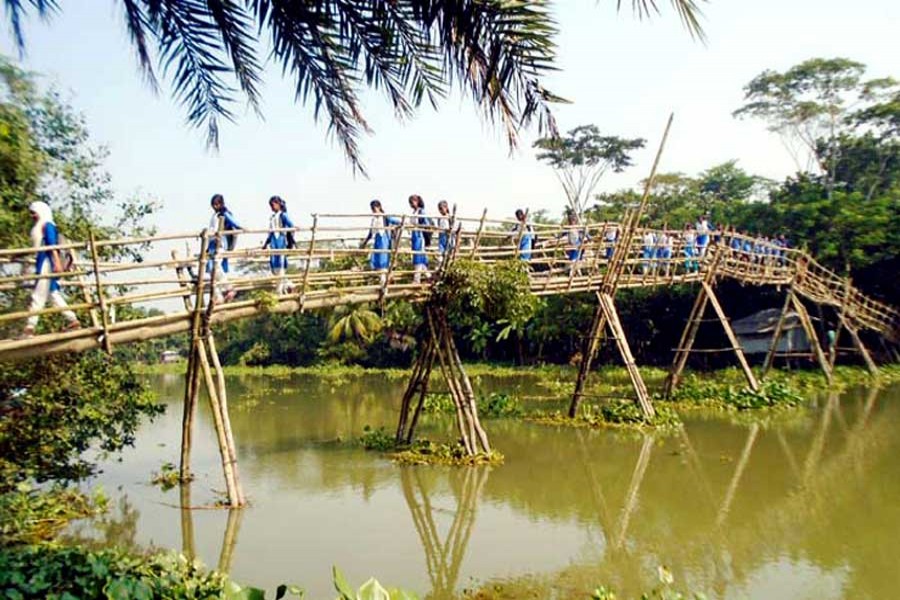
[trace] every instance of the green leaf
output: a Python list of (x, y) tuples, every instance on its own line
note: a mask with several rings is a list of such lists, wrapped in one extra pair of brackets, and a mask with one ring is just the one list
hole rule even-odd
[(352, 588), (345, 578), (343, 574), (337, 566), (333, 566), (333, 583), (337, 592), (341, 595), (341, 600), (355, 600), (356, 596)]
[(357, 596), (357, 600), (391, 600), (388, 591), (374, 578), (369, 578), (359, 589)]

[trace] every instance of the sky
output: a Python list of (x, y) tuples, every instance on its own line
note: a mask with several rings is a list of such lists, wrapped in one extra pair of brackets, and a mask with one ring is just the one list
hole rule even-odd
[[(69, 0), (48, 23), (32, 18), (25, 23), (27, 49), (22, 63), (64, 91), (84, 116), (94, 141), (110, 148), (108, 167), (118, 194), (139, 194), (159, 200), (162, 209), (153, 217), (161, 232), (196, 230), (208, 222), (210, 195), (220, 192), (245, 228), (265, 228), (268, 221), (267, 198), (275, 193), (287, 199), (295, 224), (308, 226), (311, 212), (367, 212), (369, 199), (380, 198), (389, 212), (407, 211), (406, 196), (421, 193), (431, 209), (439, 198), (457, 204), (463, 216), (478, 216), (486, 205), (490, 216), (507, 217), (518, 207), (561, 213), (565, 199), (551, 168), (536, 160), (531, 145), (538, 130), (525, 131), (519, 149), (510, 153), (500, 130), (485, 122), (471, 103), (454, 93), (435, 110), (424, 105), (413, 120), (398, 123), (385, 97), (378, 92), (364, 93), (364, 108), (375, 133), (360, 140), (368, 178), (355, 175), (337, 143), (328, 139), (325, 122), (314, 122), (311, 107), (294, 103), (292, 88), (270, 64), (263, 92), (263, 119), (238, 105), (238, 122), (223, 126), (218, 154), (205, 148), (205, 132), (185, 125), (185, 111), (165, 92), (155, 96), (143, 82), (124, 32), (120, 3), (112, 0)], [(748, 172), (779, 180), (795, 170), (794, 159), (760, 121), (734, 119), (730, 114), (742, 104), (744, 84), (765, 69), (784, 70), (808, 58), (844, 56), (868, 64), (868, 76), (900, 76), (900, 4), (894, 0), (860, 0), (852, 4), (835, 0), (712, 0), (703, 6), (706, 44), (693, 40), (664, 0), (660, 16), (640, 22), (626, 9), (617, 15), (614, 0), (559, 0), (552, 5), (559, 29), (558, 68), (544, 84), (573, 103), (556, 107), (555, 115), (562, 130), (593, 122), (606, 134), (647, 138), (647, 147), (635, 154), (635, 166), (623, 173), (605, 176), (597, 191), (609, 191), (634, 186), (647, 175), (669, 112), (676, 116), (660, 170), (693, 174), (733, 158)], [(0, 33), (0, 52), (17, 55), (8, 29)]]

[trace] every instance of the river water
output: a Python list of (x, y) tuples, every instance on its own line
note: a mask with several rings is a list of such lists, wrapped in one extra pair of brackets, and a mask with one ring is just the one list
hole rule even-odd
[[(110, 513), (101, 519), (75, 524), (71, 534), (106, 545), (183, 550), (230, 572), (237, 581), (271, 590), (280, 582), (297, 583), (313, 598), (332, 598), (331, 565), (338, 565), (356, 585), (370, 576), (428, 597), (447, 598), (484, 584), (497, 585), (515, 598), (526, 588), (538, 590), (535, 597), (584, 598), (601, 582), (628, 597), (655, 585), (660, 564), (672, 571), (677, 587), (703, 592), (710, 598), (818, 599), (880, 599), (900, 597), (900, 468), (900, 388), (862, 389), (817, 398), (812, 409), (756, 423), (737, 418), (686, 415), (684, 432), (668, 436), (552, 427), (509, 420), (485, 421), (493, 443), (507, 458), (501, 467), (402, 467), (347, 442), (360, 435), (365, 425), (393, 428), (404, 381), (375, 375), (348, 377), (229, 377), (227, 382), (242, 483), (253, 505), (239, 512), (216, 509), (179, 510), (182, 500), (192, 506), (212, 505), (223, 485), (211, 419), (205, 405), (200, 409), (192, 461), (197, 478), (189, 489), (164, 491), (148, 482), (163, 463), (178, 461), (183, 377), (162, 375), (148, 378), (168, 408), (165, 415), (141, 428), (136, 445), (118, 461), (106, 462), (95, 480), (112, 500)], [(480, 389), (527, 393), (536, 381), (527, 376), (512, 379), (479, 379)], [(429, 415), (419, 433), (442, 440), (451, 433), (449, 418)]]

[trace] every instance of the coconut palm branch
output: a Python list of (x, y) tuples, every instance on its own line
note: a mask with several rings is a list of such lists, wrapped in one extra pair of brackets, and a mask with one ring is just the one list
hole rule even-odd
[[(370, 131), (359, 101), (360, 90), (370, 87), (383, 91), (400, 119), (410, 116), (424, 100), (435, 107), (454, 85), (470, 98), (488, 120), (501, 124), (511, 147), (515, 147), (520, 129), (537, 120), (542, 134), (556, 134), (551, 105), (562, 100), (543, 86), (542, 78), (554, 69), (556, 26), (547, 0), (120, 0), (125, 26), (143, 76), (154, 90), (158, 85), (157, 69), (171, 85), (174, 97), (186, 108), (188, 124), (206, 127), (208, 145), (218, 148), (220, 120), (234, 120), (233, 104), (242, 98), (258, 111), (263, 66), (258, 55), (264, 51), (293, 83), (296, 101), (312, 106), (316, 118), (327, 118), (329, 132), (336, 137), (354, 168), (362, 169), (358, 141), (361, 134)], [(24, 47), (22, 18), (32, 12), (46, 18), (62, 8), (63, 0), (3, 0), (20, 52)], [(701, 35), (698, 0), (669, 0), (692, 35)], [(632, 0), (632, 9), (641, 19), (659, 12), (658, 0)]]
[(369, 343), (373, 338), (383, 327), (382, 319), (365, 305), (357, 305), (353, 306), (340, 306), (335, 309), (329, 321), (330, 328), (328, 334), (329, 341), (336, 343), (342, 340), (353, 340), (359, 343)]

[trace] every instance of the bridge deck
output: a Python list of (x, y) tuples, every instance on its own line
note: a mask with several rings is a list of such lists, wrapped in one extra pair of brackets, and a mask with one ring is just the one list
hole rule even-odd
[[(391, 228), (393, 237), (402, 241), (389, 251), (392, 264), (386, 273), (373, 272), (367, 265), (372, 250), (358, 247), (368, 231), (371, 215), (317, 215), (312, 227), (292, 229), (298, 245), (290, 250), (261, 249), (268, 231), (240, 231), (239, 249), (218, 253), (217, 259), (228, 258), (232, 270), (228, 284), (240, 293), (235, 301), (215, 304), (209, 319), (214, 324), (258, 315), (395, 299), (426, 300), (439, 265), (464, 260), (487, 262), (527, 257), (519, 245), (525, 235), (512, 221), (454, 218), (443, 227), (416, 227), (432, 231), (432, 244), (424, 249), (431, 271), (417, 283), (411, 263), (414, 253), (409, 244), (410, 216), (398, 217), (400, 224)], [(61, 308), (46, 308), (32, 312), (24, 309), (28, 304), (27, 292), (41, 276), (33, 275), (34, 248), (0, 250), (0, 294), (5, 300), (0, 322), (0, 361), (67, 351), (80, 351), (103, 346), (105, 337), (114, 345), (191, 330), (199, 273), (208, 287), (205, 265), (200, 262), (201, 249), (216, 232), (166, 235), (133, 239), (115, 239), (58, 246), (60, 250), (71, 250), (76, 258), (74, 270), (56, 275), (71, 305), (88, 325), (74, 331), (40, 333), (28, 339), (15, 339), (29, 315), (45, 317), (62, 312)], [(651, 287), (699, 283), (710, 267), (714, 247), (722, 254), (716, 266), (716, 276), (731, 278), (752, 285), (792, 285), (795, 292), (811, 301), (840, 309), (852, 327), (872, 330), (892, 340), (898, 339), (900, 312), (859, 292), (850, 282), (820, 265), (804, 251), (759, 245), (758, 241), (726, 233), (704, 253), (686, 248), (682, 232), (668, 230), (672, 251), (664, 252), (658, 244), (651, 253), (644, 240), (647, 232), (662, 238), (664, 231), (639, 228), (626, 238), (611, 241), (614, 231), (623, 232), (618, 223), (592, 223), (578, 226), (534, 225), (537, 244), (528, 257), (531, 291), (539, 296), (599, 291), (613, 246), (627, 243), (627, 252), (618, 287)], [(131, 320), (115, 320), (116, 307), (133, 304), (164, 309), (164, 313)], [(269, 259), (277, 254), (287, 258), (291, 266), (283, 278), (269, 272)], [(757, 251), (745, 252), (731, 248), (734, 239), (757, 246)], [(448, 235), (452, 242), (445, 256), (437, 247), (440, 234)], [(274, 294), (280, 284), (284, 293)]]

